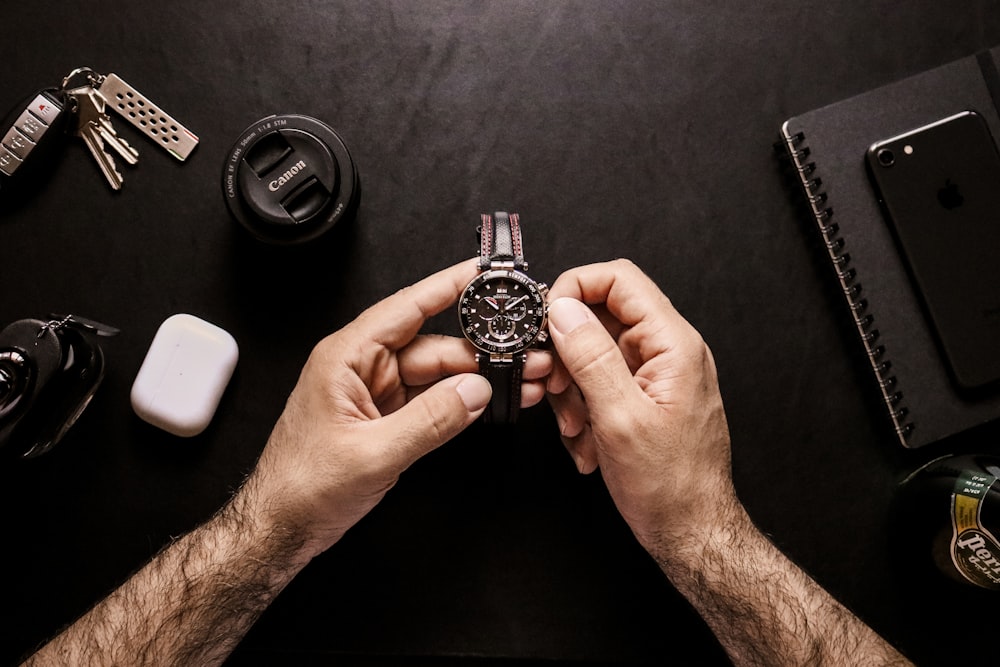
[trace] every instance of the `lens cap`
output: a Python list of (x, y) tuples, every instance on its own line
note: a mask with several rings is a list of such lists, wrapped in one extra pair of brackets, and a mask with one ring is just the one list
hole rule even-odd
[(271, 115), (249, 126), (235, 143), (228, 155), (223, 172), (223, 190), (230, 214), (257, 239), (268, 243), (286, 245), (301, 243), (318, 238), (342, 220), (354, 217), (360, 195), (360, 182), (356, 166), (344, 141), (330, 126), (314, 118), (300, 115)]

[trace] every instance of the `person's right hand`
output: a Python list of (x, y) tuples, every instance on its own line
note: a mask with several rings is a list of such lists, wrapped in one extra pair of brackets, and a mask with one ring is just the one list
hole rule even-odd
[(548, 398), (555, 412), (563, 441), (583, 474), (599, 467), (616, 505), (644, 547), (660, 561), (669, 551), (691, 543), (707, 522), (733, 515), (736, 499), (731, 479), (729, 434), (712, 354), (699, 333), (680, 315), (652, 280), (627, 259), (575, 268), (561, 275), (550, 290), (549, 330), (557, 355), (556, 368), (548, 381)]

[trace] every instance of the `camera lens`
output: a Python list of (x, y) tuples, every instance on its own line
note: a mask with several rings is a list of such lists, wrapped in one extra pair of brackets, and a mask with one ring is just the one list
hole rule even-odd
[(895, 157), (893, 151), (887, 148), (883, 148), (877, 151), (877, 161), (884, 167), (891, 167), (895, 161)]
[(332, 127), (313, 117), (291, 114), (269, 116), (248, 127), (232, 147), (223, 169), (223, 191), (231, 215), (254, 236), (265, 242), (280, 245), (303, 243), (317, 238), (333, 228), (339, 221), (351, 219), (357, 210), (361, 193), (358, 169), (344, 141)]

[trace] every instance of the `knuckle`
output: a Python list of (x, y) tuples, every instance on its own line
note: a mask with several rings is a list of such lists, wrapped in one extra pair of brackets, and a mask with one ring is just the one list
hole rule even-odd
[(611, 364), (617, 362), (621, 352), (614, 346), (600, 346), (590, 345), (578, 350), (572, 359), (568, 361), (576, 370), (576, 374), (585, 377), (603, 377), (605, 374), (604, 370)]
[(418, 415), (408, 421), (408, 439), (429, 439), (434, 442), (441, 442), (450, 438), (454, 431), (453, 416), (456, 412), (449, 402), (435, 392), (428, 392), (423, 395), (423, 400), (417, 402)]
[(631, 272), (638, 269), (637, 265), (630, 259), (625, 257), (615, 259), (610, 262), (612, 268), (616, 268)]

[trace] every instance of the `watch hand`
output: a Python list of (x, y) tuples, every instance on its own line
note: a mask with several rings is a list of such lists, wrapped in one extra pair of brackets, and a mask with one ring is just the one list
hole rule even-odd
[(524, 295), (512, 300), (510, 300), (505, 303), (505, 310), (509, 310), (516, 305), (522, 301), (528, 298), (528, 295)]
[(483, 299), (483, 300), (494, 308), (499, 311), (500, 307), (498, 303), (495, 298), (491, 297), (487, 297)]

